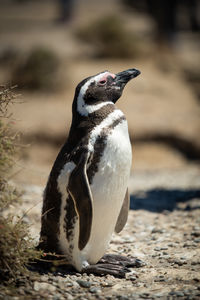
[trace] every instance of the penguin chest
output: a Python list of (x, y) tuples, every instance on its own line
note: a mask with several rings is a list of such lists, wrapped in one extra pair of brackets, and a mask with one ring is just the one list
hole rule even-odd
[(126, 193), (132, 160), (132, 151), (128, 133), (127, 122), (125, 121), (120, 124), (107, 136), (105, 147), (98, 165), (98, 170), (95, 174), (91, 185), (91, 189), (93, 197), (93, 206), (94, 212), (91, 237), (85, 251), (90, 253), (89, 249), (93, 249), (90, 254), (90, 263), (96, 263), (103, 255), (109, 243), (116, 224), (117, 219)]
[(94, 199), (99, 192), (103, 191), (104, 194), (108, 193), (117, 189), (121, 190), (123, 185), (127, 186), (127, 182), (130, 174), (130, 170), (132, 161), (132, 153), (130, 141), (128, 133), (127, 121), (125, 120), (111, 131), (105, 139), (105, 144), (104, 149), (100, 155), (101, 155), (97, 169), (98, 169), (94, 176), (91, 186), (92, 191), (94, 192), (93, 195)]

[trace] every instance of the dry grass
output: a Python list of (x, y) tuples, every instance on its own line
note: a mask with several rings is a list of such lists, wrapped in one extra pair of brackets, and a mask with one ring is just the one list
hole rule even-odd
[(138, 48), (138, 40), (133, 33), (128, 31), (125, 26), (123, 21), (118, 16), (112, 15), (108, 15), (96, 20), (92, 23), (90, 23), (84, 27), (79, 29), (77, 32), (77, 37), (82, 41), (89, 44), (94, 48), (95, 56), (102, 58), (106, 58), (125, 59), (136, 57), (139, 53)]
[(7, 180), (9, 172), (14, 162), (14, 156), (17, 151), (16, 134), (12, 134), (11, 125), (9, 122), (11, 116), (9, 114), (8, 106), (15, 101), (15, 96), (12, 89), (1, 87), (0, 94), (0, 112), (1, 116), (0, 125), (0, 281), (4, 282), (9, 280), (9, 282), (15, 281), (20, 274), (24, 274), (26, 270), (25, 266), (29, 260), (39, 257), (39, 253), (33, 248), (32, 240), (28, 232), (28, 226), (23, 221), (23, 219), (9, 213), (9, 206), (19, 204), (21, 193), (13, 186), (9, 184)]
[(34, 90), (43, 90), (48, 91), (57, 90), (59, 82), (57, 76), (60, 64), (59, 60), (56, 54), (52, 50), (47, 47), (43, 47), (39, 46), (41, 47), (36, 47), (31, 50), (27, 57), (19, 59), (19, 60), (14, 69), (11, 77), (11, 81), (15, 84), (17, 84), (20, 89)]

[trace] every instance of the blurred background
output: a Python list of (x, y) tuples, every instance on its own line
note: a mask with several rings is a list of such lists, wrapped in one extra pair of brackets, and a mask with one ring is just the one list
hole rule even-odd
[(157, 174), (158, 178), (162, 172), (175, 172), (172, 180), (177, 181), (179, 175), (199, 169), (200, 157), (200, 15), (200, 0), (173, 0), (169, 1), (149, 0), (50, 0), (1, 0), (0, 19), (0, 84), (18, 85), (16, 90), (21, 96), (22, 104), (13, 106), (15, 128), (21, 132), (24, 146), (20, 151), (20, 159), (16, 164), (16, 173), (14, 180), (21, 184), (30, 184), (44, 186), (53, 163), (60, 148), (67, 136), (71, 120), (71, 107), (76, 85), (86, 77), (105, 70), (115, 73), (130, 68), (138, 68), (142, 74), (128, 84), (118, 105), (127, 116), (133, 150), (133, 167), (135, 174)]

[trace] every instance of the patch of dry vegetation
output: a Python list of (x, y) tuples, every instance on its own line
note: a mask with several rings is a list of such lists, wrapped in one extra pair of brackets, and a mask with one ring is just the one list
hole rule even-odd
[(80, 28), (76, 33), (78, 38), (82, 41), (91, 45), (94, 49), (96, 56), (102, 58), (116, 58), (125, 59), (132, 58), (138, 56), (139, 51), (138, 46), (138, 38), (131, 32), (127, 30), (122, 20), (118, 16), (112, 15), (108, 15), (94, 21), (85, 26)]
[(17, 191), (17, 189), (8, 182), (8, 177), (13, 164), (14, 164), (14, 155), (16, 154), (18, 146), (17, 142), (17, 135), (13, 132), (11, 124), (11, 116), (8, 111), (9, 105), (15, 103), (15, 96), (12, 89), (1, 86), (0, 89), (0, 159), (0, 282), (14, 282), (22, 274), (26, 272), (25, 266), (29, 260), (39, 257), (39, 253), (33, 247), (32, 241), (28, 231), (28, 226), (23, 221), (23, 219), (9, 213), (9, 207), (12, 205), (16, 205), (20, 203), (20, 199), (21, 193)]
[(58, 77), (60, 62), (58, 56), (52, 50), (47, 47), (41, 46), (32, 49), (28, 55), (20, 59), (16, 65), (11, 76), (11, 81), (15, 84), (17, 84), (20, 89), (25, 89), (34, 91), (39, 90), (49, 91), (53, 91), (60, 87), (60, 80)]

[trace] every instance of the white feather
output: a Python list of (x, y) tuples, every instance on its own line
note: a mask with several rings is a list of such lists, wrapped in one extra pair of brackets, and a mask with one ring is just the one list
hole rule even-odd
[[(92, 152), (93, 150), (94, 145), (96, 141), (96, 140), (100, 134), (103, 128), (105, 128), (111, 125), (116, 120), (117, 120), (123, 116), (124, 116), (121, 110), (117, 109), (116, 109), (108, 115), (99, 125), (95, 126), (93, 130), (91, 132), (89, 139), (89, 148)], [(113, 105), (114, 107), (114, 104)]]

